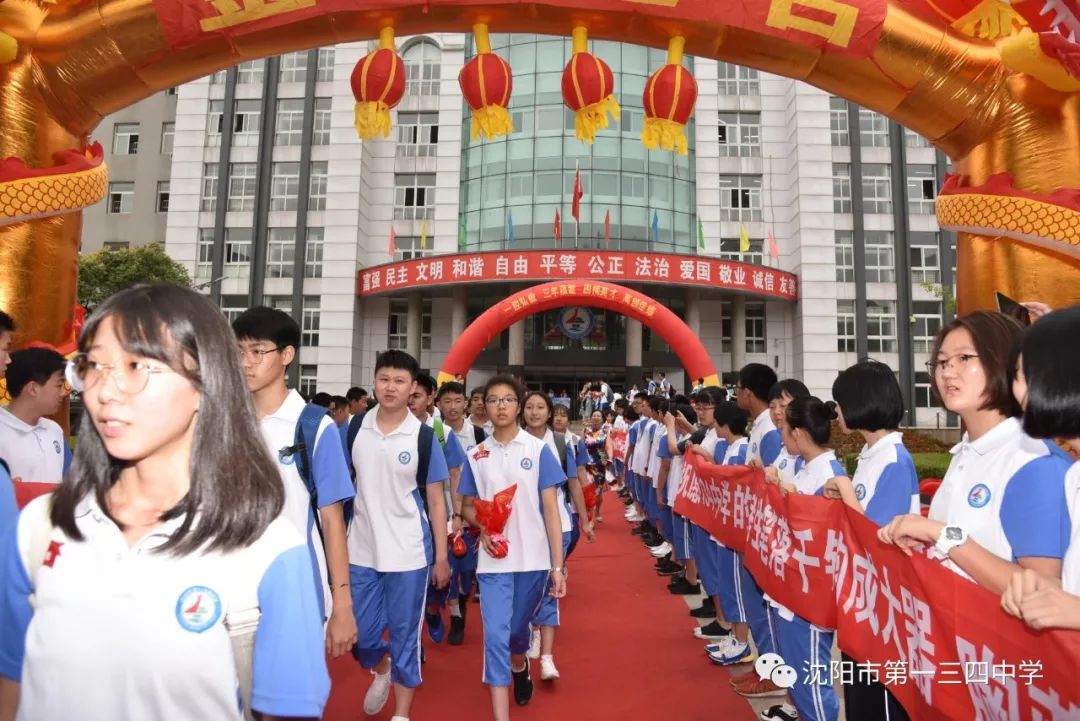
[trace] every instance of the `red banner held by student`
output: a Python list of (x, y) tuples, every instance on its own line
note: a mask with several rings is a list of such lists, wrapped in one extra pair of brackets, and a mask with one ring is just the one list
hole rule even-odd
[(727, 546), (742, 554), (748, 570), (768, 596), (813, 623), (837, 630), (838, 644), (847, 654), (861, 661), (857, 668), (799, 669), (801, 679), (816, 673), (823, 679), (845, 674), (875, 678), (892, 690), (914, 719), (1080, 719), (1080, 692), (1074, 680), (1080, 670), (1080, 633), (1069, 631), (1035, 633), (1000, 609), (999, 597), (946, 568), (937, 560), (918, 554), (909, 558), (893, 546), (878, 542), (875, 524), (842, 503), (819, 497), (784, 493), (764, 481), (764, 473), (756, 468), (715, 466), (690, 453), (673, 510), (701, 526)]

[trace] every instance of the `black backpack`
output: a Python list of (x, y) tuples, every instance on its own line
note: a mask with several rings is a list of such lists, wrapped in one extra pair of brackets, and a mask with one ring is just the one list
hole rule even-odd
[[(417, 443), (418, 463), (417, 467), (416, 480), (417, 487), (420, 493), (425, 515), (429, 514), (426, 492), (426, 481), (430, 462), (431, 448), (434, 437), (434, 429), (421, 422)], [(351, 419), (347, 434), (348, 462), (355, 480), (355, 472), (352, 461), (352, 447), (362, 425), (364, 414), (357, 414)], [(352, 509), (350, 504), (350, 515)]]

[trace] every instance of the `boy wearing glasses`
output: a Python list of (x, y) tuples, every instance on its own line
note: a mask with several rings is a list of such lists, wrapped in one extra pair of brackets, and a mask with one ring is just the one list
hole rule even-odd
[(35, 347), (12, 352), (6, 373), (8, 390), (13, 399), (8, 406), (0, 409), (0, 456), (5, 462), (14, 481), (60, 483), (70, 464), (71, 454), (60, 425), (45, 416), (57, 414), (67, 393), (64, 376), (65, 360), (56, 350)]
[(232, 324), (237, 339), (241, 365), (266, 447), (277, 464), (285, 490), (284, 514), (307, 540), (314, 567), (313, 579), (326, 625), (326, 649), (334, 658), (346, 653), (355, 642), (357, 634), (350, 591), (345, 522), (340, 503), (352, 499), (354, 492), (342, 447), (340, 434), (329, 414), (322, 419), (316, 436), (310, 472), (316, 489), (322, 539), (316, 526), (310, 495), (298, 469), (296, 453), (283, 453), (295, 445), (297, 424), (306, 404), (298, 392), (287, 386), (286, 373), (300, 345), (300, 327), (287, 313), (266, 307), (254, 307), (241, 314)]

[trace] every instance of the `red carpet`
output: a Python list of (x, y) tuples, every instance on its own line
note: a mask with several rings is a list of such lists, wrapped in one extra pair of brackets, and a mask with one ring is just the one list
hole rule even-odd
[[(672, 596), (665, 590), (666, 579), (655, 575), (651, 558), (620, 517), (600, 526), (596, 544), (580, 543), (569, 562), (568, 597), (562, 601), (561, 618), (563, 625), (556, 639), (554, 656), (562, 678), (552, 683), (539, 681), (539, 661), (531, 662), (536, 689), (531, 703), (525, 707), (510, 706), (514, 721), (627, 721), (632, 719), (668, 721), (748, 721), (756, 717), (747, 702), (730, 688), (728, 670), (711, 665), (702, 650), (705, 643), (690, 636), (695, 623), (681, 597)], [(481, 682), (482, 638), (479, 604), (470, 603), (465, 643), (458, 647), (432, 644), (424, 632), (427, 661), (411, 715), (413, 721), (460, 721), (491, 718), (489, 692)], [(388, 721), (393, 714), (393, 696), (378, 717), (366, 717), (361, 702), (372, 677), (348, 657), (331, 663), (333, 689), (324, 718), (333, 721), (351, 721), (370, 718)], [(621, 506), (608, 494), (610, 512), (616, 516)]]

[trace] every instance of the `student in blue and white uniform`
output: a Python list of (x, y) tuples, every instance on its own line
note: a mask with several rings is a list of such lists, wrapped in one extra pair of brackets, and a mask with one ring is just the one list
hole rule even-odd
[[(447, 518), (443, 486), (449, 476), (444, 454), (434, 432), (421, 433), (422, 424), (407, 407), (420, 369), (414, 357), (400, 350), (388, 350), (376, 357), (374, 385), (377, 407), (365, 414), (351, 450), (356, 474), (356, 498), (348, 538), (352, 597), (359, 637), (353, 654), (363, 667), (375, 675), (364, 699), (364, 711), (375, 716), (387, 702), (392, 681), (395, 693), (395, 713), (391, 721), (407, 721), (415, 690), (421, 683), (419, 638), (430, 574), (437, 589), (449, 584), (450, 571), (447, 554)], [(421, 456), (420, 439), (429, 433), (428, 466), (421, 491), (418, 475)], [(389, 643), (382, 639), (388, 629)]]
[[(1019, 351), (1012, 389), (1024, 410), (1023, 430), (1034, 438), (1060, 438), (1080, 457), (1080, 373), (1080, 306), (1074, 306), (1040, 317), (1025, 333)], [(1055, 628), (1080, 629), (1080, 461), (1070, 467), (1066, 477), (1067, 496), (1072, 523), (1071, 541), (1064, 559), (1061, 581), (1029, 570), (1015, 573), (1002, 597), (1002, 607), (1034, 629)]]
[[(740, 369), (736, 393), (736, 404), (747, 413), (752, 422), (748, 431), (749, 443), (746, 459), (747, 465), (765, 468), (773, 464), (780, 453), (783, 445), (780, 433), (770, 417), (768, 396), (777, 381), (776, 373), (765, 364), (751, 363)], [(757, 653), (761, 654), (776, 652), (769, 624), (769, 619), (763, 594), (757, 584), (753, 583), (742, 588), (743, 601)], [(785, 696), (786, 692), (767, 679), (760, 679), (752, 667), (747, 671), (732, 677), (732, 683), (737, 692), (755, 696)], [(740, 577), (746, 578), (750, 575), (740, 573)]]
[[(0, 535), (9, 528), (9, 524), (13, 524), (18, 514), (12, 478), (0, 452)], [(0, 310), (0, 379), (4, 378), (6, 369), (10, 363), (10, 355), (9, 350), (13, 333), (15, 329), (15, 323), (9, 315)]]
[(661, 529), (665, 539), (672, 546), (673, 563), (680, 571), (690, 558), (691, 531), (689, 521), (674, 513), (673, 509), (683, 476), (684, 460), (678, 445), (688, 440), (691, 436), (690, 429), (684, 427), (681, 433), (677, 426), (678, 420), (676, 414), (680, 414), (683, 421), (693, 425), (697, 424), (697, 414), (688, 403), (677, 405), (663, 416), (664, 426), (664, 443), (660, 445), (658, 453), (661, 463), (658, 475), (658, 503), (661, 513)]
[[(219, 310), (201, 294), (172, 285), (137, 285), (112, 296), (96, 309), (82, 332), (70, 374), (86, 405), (72, 473), (55, 493), (29, 503), (15, 528), (5, 529), (0, 572), (0, 705), (10, 710), (18, 703), (18, 719), (193, 721), (251, 718), (252, 710), (274, 717), (320, 717), (329, 693), (322, 624), (306, 540), (281, 513), (285, 499), (278, 473), (260, 438), (231, 332)], [(229, 632), (251, 627), (251, 616), (257, 617), (252, 649), (234, 651)]]
[[(782, 429), (785, 446), (791, 455), (800, 459), (799, 469), (792, 482), (783, 481), (778, 468), (770, 468), (765, 472), (768, 481), (778, 484), (784, 492), (823, 496), (826, 485), (847, 474), (833, 452), (823, 446), (829, 441), (831, 421), (836, 419), (835, 404), (827, 404), (815, 397), (798, 397), (788, 404)], [(800, 670), (830, 665), (834, 631), (817, 626), (770, 599), (770, 616), (778, 651), (788, 665)], [(836, 721), (839, 713), (839, 700), (827, 673), (820, 683), (809, 683), (805, 675), (800, 673), (800, 677), (789, 690), (794, 707), (784, 704), (770, 708), (760, 716), (764, 720), (793, 721), (797, 718), (806, 721)]]
[(1017, 322), (1004, 314), (978, 311), (946, 324), (936, 336), (931, 356), (932, 386), (947, 409), (960, 415), (967, 433), (952, 450), (953, 460), (931, 504), (928, 519), (916, 514), (899, 516), (879, 531), (879, 538), (908, 552), (916, 544), (932, 545), (949, 567), (996, 593), (1004, 592), (1016, 570), (1029, 569), (1049, 578), (1060, 577), (1064, 553), (1069, 541), (1070, 523), (1064, 480), (1070, 464), (1061, 455), (1051, 452), (1044, 441), (1031, 438), (1023, 430), (1018, 417), (1022, 410), (1011, 392), (1010, 359), (1023, 331)]
[(299, 324), (284, 311), (263, 307), (250, 308), (232, 322), (247, 387), (251, 394), (264, 444), (277, 465), (285, 490), (284, 515), (307, 540), (312, 560), (313, 580), (322, 609), (319, 619), (327, 622), (327, 651), (335, 658), (348, 652), (356, 642), (357, 632), (349, 587), (348, 555), (342, 501), (351, 503), (354, 491), (340, 435), (330, 416), (324, 416), (319, 424), (311, 455), (311, 478), (315, 486), (319, 512), (318, 525), (312, 507), (312, 498), (299, 470), (302, 462), (297, 453), (287, 451), (295, 445), (298, 422), (307, 404), (297, 391), (287, 387), (286, 371), (295, 360), (302, 336)]
[(517, 425), (521, 394), (514, 378), (497, 375), (486, 384), (484, 398), (495, 432), (468, 455), (459, 488), (465, 498), (463, 514), (468, 522), (477, 526), (474, 503), (477, 498), (490, 501), (501, 491), (516, 485), (509, 519), (503, 533), (509, 545), (506, 557), (495, 558), (490, 536), (484, 531), (481, 536), (482, 549), (478, 569), (484, 627), (484, 683), (490, 686), (494, 721), (509, 721), (509, 687), (513, 681), (515, 703), (523, 706), (531, 700), (533, 688), (527, 653), (530, 641), (530, 624), (547, 590), (555, 599), (565, 596), (567, 584), (557, 487), (565, 482), (568, 475), (546, 443)]
[[(565, 430), (557, 435), (552, 426), (554, 409), (550, 399), (544, 392), (533, 391), (526, 394), (521, 416), (522, 423), (526, 431), (543, 442), (560, 462), (564, 475), (562, 481), (556, 488), (557, 505), (559, 516), (563, 559), (565, 560), (571, 541), (573, 529), (571, 507), (567, 490), (569, 482), (578, 483), (578, 475), (575, 444), (568, 438)], [(530, 639), (529, 658), (540, 658), (542, 680), (550, 681), (559, 678), (559, 673), (553, 659), (553, 648), (556, 630), (560, 624), (558, 599), (546, 593), (532, 621), (533, 629)]]
[(633, 523), (645, 521), (645, 515), (641, 512), (640, 499), (639, 478), (635, 472), (633, 460), (643, 428), (646, 424), (648, 419), (642, 414), (641, 410), (646, 404), (644, 395), (638, 394), (632, 399), (632, 406), (627, 413), (635, 417), (630, 421), (625, 468), (625, 481), (629, 494), (630, 502), (627, 506), (626, 519)]
[(552, 429), (555, 434), (563, 434), (568, 448), (573, 448), (577, 475), (569, 479), (565, 491), (570, 504), (571, 522), (572, 526), (570, 544), (565, 553), (567, 561), (583, 534), (589, 543), (595, 542), (595, 522), (589, 519), (583, 488), (590, 482), (587, 470), (590, 460), (583, 438), (569, 431), (569, 407), (556, 405), (553, 410), (553, 420)]
[(29, 347), (12, 352), (6, 373), (7, 389), (11, 399), (9, 404), (0, 408), (0, 458), (3, 458), (15, 482), (60, 483), (68, 471), (71, 460), (71, 452), (61, 426), (49, 417), (58, 413), (67, 393), (65, 382), (65, 358), (52, 348)]
[[(770, 417), (775, 427), (782, 432), (785, 421), (785, 411), (790, 402), (796, 398), (809, 397), (810, 393), (806, 385), (797, 379), (790, 378), (778, 381), (769, 391), (769, 409)], [(795, 466), (799, 459), (789, 451), (782, 442), (780, 452), (770, 465), (777, 469), (780, 479), (784, 482), (791, 483), (799, 469)]]
[(670, 400), (658, 395), (649, 398), (650, 408), (654, 417), (651, 429), (652, 440), (648, 451), (645, 474), (648, 480), (645, 490), (647, 514), (651, 523), (656, 530), (656, 543), (647, 542), (651, 554), (656, 558), (665, 557), (673, 551), (672, 545), (664, 538), (661, 530), (662, 518), (658, 495), (659, 480), (661, 461), (659, 454), (660, 447), (666, 446), (666, 429), (661, 421), (668, 411)]

